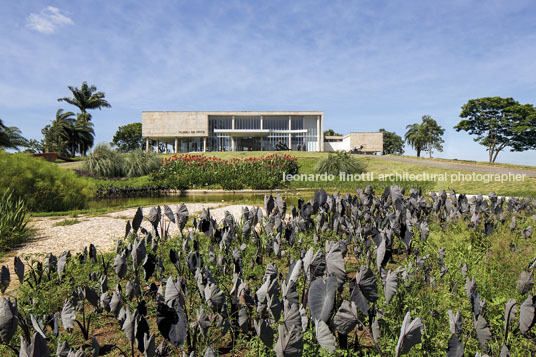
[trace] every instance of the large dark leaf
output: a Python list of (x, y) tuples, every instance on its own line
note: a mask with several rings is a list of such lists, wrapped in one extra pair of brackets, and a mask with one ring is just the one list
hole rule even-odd
[(73, 305), (70, 300), (66, 300), (63, 307), (61, 314), (61, 318), (63, 325), (64, 329), (70, 332), (74, 327), (74, 325), (76, 317), (76, 313)]
[(330, 275), (334, 274), (337, 278), (338, 286), (339, 288), (343, 285), (346, 280), (346, 274), (344, 258), (341, 251), (339, 244), (334, 243), (330, 246), (328, 251), (328, 244), (326, 241), (326, 269), (328, 274)]
[(460, 337), (463, 333), (462, 316), (460, 312), (458, 310), (455, 315), (452, 310), (448, 310), (449, 320), (449, 328), (451, 333), (456, 335)]
[(519, 323), (520, 333), (524, 334), (534, 325), (535, 321), (535, 303), (536, 297), (531, 296), (529, 295), (525, 301), (521, 304), (520, 309), (520, 316)]
[(534, 285), (533, 274), (525, 271), (521, 271), (517, 284), (517, 288), (520, 294), (525, 294), (530, 291), (533, 287)]
[(403, 321), (400, 334), (396, 348), (396, 356), (399, 356), (408, 353), (413, 346), (421, 342), (423, 325), (420, 318), (417, 318), (410, 322), (411, 318), (410, 312), (407, 312)]
[(2, 293), (3, 294), (8, 287), (10, 283), (10, 274), (9, 269), (5, 266), (3, 265), (0, 270), (0, 290)]
[(329, 276), (324, 283), (323, 278), (317, 278), (311, 283), (308, 294), (308, 304), (312, 319), (317, 319), (328, 323), (334, 304), (335, 297), (337, 290), (337, 278), (334, 276)]
[(67, 262), (68, 252), (63, 252), (60, 256), (57, 263), (57, 271), (59, 279), (61, 280), (65, 271), (65, 269)]
[[(303, 336), (299, 328), (295, 327), (290, 330), (287, 330), (284, 325), (279, 325), (278, 328), (279, 336), (274, 350), (277, 356), (278, 357), (301, 357), (303, 352)], [(334, 282), (336, 283), (336, 279)]]
[(122, 301), (120, 293), (118, 290), (114, 290), (110, 303), (110, 312), (114, 314), (115, 317), (117, 317), (122, 307)]
[(157, 308), (157, 322), (158, 328), (164, 338), (168, 340), (173, 345), (178, 348), (184, 344), (187, 335), (188, 323), (183, 310), (176, 299), (173, 303), (173, 307), (170, 307), (163, 303), (159, 302)]
[(145, 258), (146, 254), (146, 251), (145, 240), (143, 239), (138, 240), (138, 238), (134, 239), (131, 255), (132, 256), (134, 269), (137, 270), (138, 266), (142, 263)]
[(285, 303), (284, 306), (284, 319), (283, 323), (284, 323), (287, 330), (291, 330), (294, 327), (302, 328), (302, 320), (300, 312), (299, 305), (297, 304)]
[(478, 318), (473, 320), (474, 324), (474, 328), (477, 336), (477, 339), (484, 350), (487, 351), (488, 347), (487, 344), (488, 342), (491, 338), (491, 333), (487, 322), (482, 315), (479, 315)]
[(268, 348), (272, 348), (274, 339), (274, 332), (272, 328), (267, 322), (266, 320), (262, 319), (258, 321), (254, 321), (254, 325), (255, 329), (257, 335), (261, 340)]
[(17, 276), (21, 285), (24, 281), (24, 274), (25, 268), (24, 264), (20, 258), (16, 257), (14, 257), (14, 269)]
[(18, 313), (16, 299), (13, 303), (12, 301), (5, 298), (0, 299), (0, 343), (8, 344), (13, 336), (17, 329), (18, 319)]
[(514, 319), (517, 312), (516, 303), (517, 305), (516, 300), (510, 300), (506, 303), (505, 307), (505, 311), (504, 315), (505, 321), (505, 328), (506, 330), (507, 326), (511, 326), (511, 323), (513, 319)]
[(181, 231), (183, 230), (187, 222), (189, 217), (189, 213), (187, 208), (185, 204), (183, 202), (178, 208), (176, 214), (176, 223)]
[(459, 338), (456, 334), (452, 334), (451, 337), (448, 342), (447, 355), (449, 357), (463, 357), (464, 355), (464, 347), (463, 340), (461, 336)]
[(165, 205), (164, 206), (164, 213), (165, 215), (171, 222), (176, 223), (174, 214), (172, 210), (169, 206)]
[(204, 292), (206, 301), (209, 306), (215, 311), (221, 311), (222, 308), (225, 302), (225, 297), (223, 293), (216, 284), (208, 282), (205, 288)]
[(396, 272), (394, 272), (388, 271), (385, 279), (384, 286), (384, 293), (386, 301), (389, 304), (396, 292), (398, 287), (398, 277)]
[(113, 265), (115, 273), (117, 274), (120, 279), (122, 279), (125, 275), (127, 271), (127, 260), (125, 255), (121, 254), (117, 254), (114, 260), (114, 265)]
[(140, 207), (138, 207), (136, 211), (135, 215), (132, 221), (132, 228), (136, 234), (141, 225), (143, 218), (142, 208)]
[(329, 328), (325, 322), (321, 320), (315, 320), (315, 335), (316, 339), (320, 346), (326, 349), (329, 353), (333, 353), (336, 349), (335, 344), (335, 338), (329, 329)]
[(344, 300), (336, 313), (333, 321), (335, 326), (337, 330), (340, 334), (347, 335), (354, 329), (358, 322), (357, 308), (354, 302)]
[(21, 344), (20, 348), (19, 357), (49, 357), (50, 355), (47, 345), (46, 340), (38, 333), (34, 333), (31, 338), (31, 340), (29, 344), (25, 341), (21, 334)]

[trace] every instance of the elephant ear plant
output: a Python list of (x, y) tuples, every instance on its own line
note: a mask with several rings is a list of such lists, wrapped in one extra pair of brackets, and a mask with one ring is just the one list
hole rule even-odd
[[(57, 356), (105, 355), (114, 349), (117, 355), (150, 357), (157, 356), (275, 355), (280, 357), (328, 354), (390, 356), (444, 354), (450, 357), (485, 354), (496, 356), (521, 355), (530, 347), (536, 316), (533, 277), (536, 261), (530, 254), (529, 224), (536, 211), (536, 199), (502, 199), (496, 195), (468, 197), (454, 192), (424, 193), (420, 190), (388, 186), (377, 194), (371, 186), (352, 194), (329, 193), (318, 189), (310, 199), (298, 199), (296, 206), (290, 206), (280, 194), (264, 196), (264, 208), (246, 206), (236, 216), (227, 211), (217, 219), (209, 208), (193, 216), (185, 204), (144, 209), (138, 208), (119, 239), (114, 252), (102, 252), (92, 243), (72, 258), (70, 252), (47, 254), (39, 258), (14, 258), (14, 279), (20, 283), (18, 300), (3, 298), (0, 302), (0, 342), (17, 355), (48, 356), (47, 345), (55, 344)], [(500, 252), (510, 258), (504, 262), (506, 270), (499, 281), (488, 272), (499, 272), (495, 253), (498, 239), (508, 240), (515, 246)], [(12, 278), (7, 267), (0, 268), (0, 290), (6, 294)], [(113, 344), (105, 344), (112, 337), (96, 333), (95, 318), (113, 329)], [(37, 303), (44, 296), (50, 296), (50, 305)], [(49, 294), (52, 286), (59, 293)]]

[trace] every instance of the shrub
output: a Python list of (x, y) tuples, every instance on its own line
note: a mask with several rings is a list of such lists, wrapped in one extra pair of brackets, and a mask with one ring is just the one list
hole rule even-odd
[(84, 163), (83, 168), (92, 174), (99, 177), (121, 177), (123, 165), (120, 154), (113, 150), (106, 144), (98, 144), (95, 148), (92, 154), (90, 154)]
[(0, 151), (0, 166), (2, 170), (0, 177), (0, 194), (10, 189), (15, 199), (23, 199), (29, 211), (60, 211), (84, 208), (92, 195), (91, 187), (87, 181), (77, 176), (74, 172), (60, 168), (57, 164), (48, 162), (40, 158), (36, 158), (23, 154), (11, 154)]
[(108, 178), (121, 177), (137, 177), (146, 175), (153, 171), (157, 170), (160, 166), (160, 160), (156, 154), (151, 152), (147, 153), (139, 149), (125, 154), (121, 154), (116, 151), (111, 149), (107, 144), (99, 144), (84, 163), (84, 170), (88, 171), (91, 175)]
[(357, 158), (353, 156), (349, 153), (344, 151), (337, 151), (337, 152), (329, 154), (327, 158), (320, 160), (315, 167), (315, 171), (321, 174), (323, 173), (332, 174), (336, 176), (340, 173), (353, 174), (351, 175), (365, 173), (365, 165)]
[(141, 149), (137, 149), (124, 155), (123, 168), (123, 175), (127, 177), (138, 177), (146, 175), (150, 173), (159, 169), (161, 162), (156, 153), (152, 152), (145, 152)]
[(27, 209), (23, 200), (19, 198), (17, 199), (13, 196), (13, 192), (11, 190), (7, 190), (0, 196), (0, 251), (8, 250), (26, 241), (29, 236), (29, 230), (27, 226), (27, 217), (26, 219)]
[(225, 160), (214, 157), (209, 157), (202, 155), (175, 155), (165, 160), (162, 166), (154, 175), (154, 181), (159, 185), (180, 189), (203, 187), (214, 185), (231, 190), (241, 189), (246, 187), (256, 189), (275, 189), (283, 184), (283, 174), (296, 174), (298, 170), (297, 159), (293, 156), (276, 154), (263, 157), (255, 157), (240, 159)]

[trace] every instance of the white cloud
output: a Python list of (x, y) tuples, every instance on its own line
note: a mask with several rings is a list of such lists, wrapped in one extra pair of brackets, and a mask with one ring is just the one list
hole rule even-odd
[(52, 6), (48, 6), (39, 13), (32, 13), (28, 16), (26, 25), (31, 29), (35, 30), (42, 33), (50, 34), (55, 32), (57, 28), (64, 25), (68, 25), (73, 24), (72, 19), (67, 16), (63, 14), (61, 10), (57, 8)]

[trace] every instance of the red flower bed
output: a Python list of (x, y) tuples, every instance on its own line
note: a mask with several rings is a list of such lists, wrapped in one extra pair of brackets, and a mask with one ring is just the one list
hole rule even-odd
[(228, 160), (197, 154), (180, 154), (164, 159), (161, 168), (154, 175), (154, 180), (159, 184), (181, 189), (211, 186), (219, 186), (225, 189), (239, 189), (243, 188), (264, 189), (272, 189), (283, 186), (283, 174), (296, 174), (298, 170), (297, 158), (287, 154), (274, 154), (262, 157), (236, 158)]

